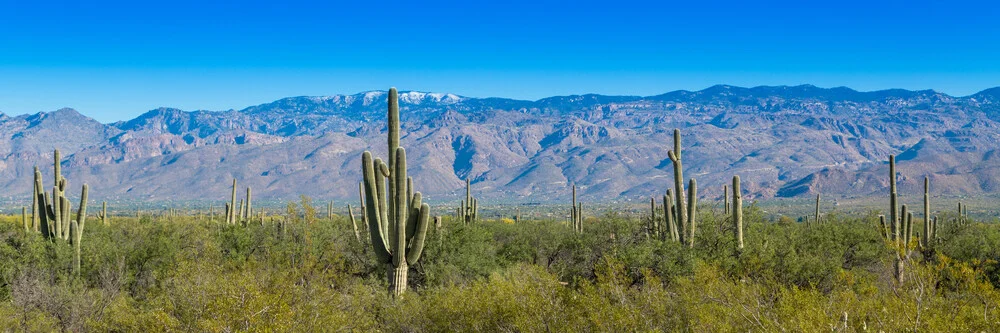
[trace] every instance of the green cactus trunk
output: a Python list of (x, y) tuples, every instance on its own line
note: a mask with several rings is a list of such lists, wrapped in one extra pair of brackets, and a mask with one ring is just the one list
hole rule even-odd
[(889, 232), (884, 215), (879, 215), (880, 230), (879, 230), (881, 235), (884, 240), (889, 240)]
[(245, 217), (246, 213), (245, 208), (245, 203), (243, 199), (242, 198), (239, 202), (238, 219), (237, 223), (244, 224), (245, 222)]
[(80, 245), (81, 241), (81, 233), (79, 225), (76, 221), (71, 221), (70, 228), (72, 235), (73, 233), (72, 242), (71, 240), (74, 251), (73, 268), (73, 274), (78, 276), (81, 268), (81, 249)]
[(79, 275), (81, 268), (81, 250), (82, 234), (84, 230), (86, 221), (86, 212), (88, 197), (88, 187), (85, 183), (82, 188), (81, 199), (77, 216), (77, 220), (71, 221), (69, 228), (71, 232), (71, 240), (74, 250), (74, 257), (73, 270), (74, 274)]
[(576, 231), (578, 230), (577, 221), (578, 223), (577, 208), (577, 201), (576, 188), (575, 183), (572, 187), (571, 213), (571, 222), (573, 226), (573, 230)]
[(890, 184), (890, 222), (892, 226), (892, 241), (897, 242), (896, 246), (898, 247), (901, 240), (900, 223), (901, 218), (898, 214), (898, 204), (896, 182), (895, 155), (889, 155), (889, 162)]
[(62, 202), (61, 197), (59, 194), (58, 186), (54, 186), (53, 188), (51, 200), (52, 202), (52, 210), (54, 218), (54, 222), (53, 222), (55, 229), (54, 238), (61, 239), (63, 234), (62, 227)]
[(251, 187), (248, 186), (246, 190), (246, 208), (244, 214), (244, 218), (245, 220), (249, 220), (253, 215), (252, 206), (252, 192)]
[(361, 222), (363, 226), (367, 226), (368, 217), (367, 214), (365, 201), (364, 196), (363, 187), (363, 183), (359, 181), (359, 187), (358, 185), (359, 193), (359, 201), (361, 212)]
[(35, 177), (32, 185), (33, 189), (32, 202), (32, 228), (35, 233), (40, 233), (40, 213), (42, 209), (38, 183), (41, 181), (40, 174), (38, 167), (35, 167), (33, 176)]
[(732, 215), (735, 227), (735, 233), (737, 250), (741, 252), (744, 247), (743, 236), (743, 223), (742, 200), (740, 185), (740, 180), (739, 176), (734, 176), (733, 181), (733, 217)]
[(687, 212), (685, 208), (682, 161), (681, 144), (681, 138), (679, 129), (674, 129), (673, 135), (674, 137), (674, 149), (668, 152), (668, 156), (673, 163), (674, 171), (674, 181), (675, 207), (676, 215), (675, 222), (678, 226), (679, 230), (680, 242), (685, 243), (686, 237), (685, 232), (687, 229)]
[(30, 233), (31, 231), (31, 226), (27, 216), (27, 209), (26, 207), (22, 207), (22, 222), (25, 233)]
[(349, 217), (352, 224), (353, 229), (355, 237), (358, 242), (361, 242), (361, 238), (355, 217), (354, 217), (352, 208), (350, 204), (348, 204), (347, 207)]
[(723, 185), (724, 201), (724, 214), (728, 215), (730, 212), (729, 196), (728, 187), (727, 185)]
[(931, 238), (932, 231), (931, 230), (930, 205), (929, 196), (929, 178), (925, 176), (924, 181), (924, 193), (923, 200), (924, 198), (923, 213), (924, 220), (923, 223), (923, 231), (920, 239), (922, 245), (924, 249), (929, 249), (932, 243)]
[(231, 225), (235, 224), (236, 220), (236, 211), (235, 213), (236, 202), (237, 180), (233, 178), (233, 182), (231, 191), (231, 200), (228, 206), (227, 211), (227, 225)]
[(900, 211), (900, 231), (899, 229), (900, 237), (897, 245), (898, 251), (904, 251), (908, 245), (907, 233), (908, 227), (908, 223), (907, 219), (908, 213), (907, 205), (903, 204)]
[(697, 220), (696, 215), (697, 211), (697, 186), (696, 181), (693, 177), (689, 182), (688, 192), (688, 224), (689, 226), (687, 238), (688, 247), (693, 249), (696, 230)]
[(582, 202), (578, 202), (577, 205), (577, 211), (576, 215), (578, 220), (577, 223), (577, 228), (578, 226), (577, 232), (582, 234), (583, 232), (583, 219), (582, 206)]
[(107, 209), (107, 204), (106, 202), (102, 202), (102, 210), (101, 214), (102, 224), (105, 226), (109, 226), (108, 216)]
[(671, 191), (667, 189), (667, 193), (664, 197), (664, 218), (667, 229), (670, 234), (671, 240), (675, 242), (680, 242), (680, 236), (678, 228), (674, 219), (674, 210)]
[(819, 221), (820, 223), (820, 203), (821, 197), (819, 193), (817, 193), (816, 197), (814, 221), (818, 223)]

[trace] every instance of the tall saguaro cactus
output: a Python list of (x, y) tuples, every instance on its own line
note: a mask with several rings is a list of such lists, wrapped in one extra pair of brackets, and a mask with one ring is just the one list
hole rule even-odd
[(920, 238), (922, 247), (926, 249), (930, 248), (932, 245), (932, 224), (930, 214), (929, 187), (929, 177), (925, 176), (924, 181), (924, 193), (923, 198), (924, 202), (923, 207), (923, 219), (924, 217), (923, 226), (922, 237)]
[(649, 221), (647, 225), (647, 238), (651, 237), (655, 239), (660, 239), (660, 230), (657, 219), (655, 199), (654, 197), (650, 197), (650, 214)]
[[(373, 248), (377, 259), (388, 266), (389, 292), (396, 297), (401, 296), (407, 288), (407, 279), (408, 267), (415, 264), (421, 257), (428, 223), (430, 206), (421, 202), (421, 194), (408, 187), (405, 149), (399, 146), (400, 131), (398, 99), (397, 89), (393, 88), (389, 90), (388, 125), (389, 164), (385, 165), (380, 159), (373, 159), (371, 152), (365, 151), (362, 156), (362, 172), (364, 179), (365, 199), (369, 220), (368, 224)], [(389, 186), (382, 186), (385, 182), (387, 177)], [(407, 197), (409, 193), (413, 193), (411, 198)]]
[(738, 175), (733, 177), (733, 200), (732, 217), (735, 227), (735, 233), (737, 250), (742, 250), (744, 246), (743, 237), (743, 225), (742, 198), (740, 186), (740, 178)]
[(889, 162), (890, 184), (890, 217), (889, 217), (892, 228), (892, 241), (895, 242), (897, 247), (899, 246), (900, 238), (901, 234), (900, 229), (900, 220), (901, 218), (898, 214), (898, 204), (896, 182), (895, 155), (889, 155)]
[[(674, 171), (674, 198), (675, 204), (673, 208), (674, 214), (673, 218), (678, 232), (678, 241), (693, 248), (694, 241), (693, 240), (697, 221), (695, 217), (697, 201), (697, 193), (696, 188), (687, 194), (688, 200), (685, 202), (684, 182), (683, 173), (680, 130), (675, 128), (673, 133), (674, 141), (674, 149), (667, 152), (668, 156), (673, 163)], [(692, 178), (688, 187), (696, 187), (696, 181)]]
[(814, 221), (818, 223), (819, 221), (820, 223), (820, 206), (821, 196), (818, 192), (816, 196), (815, 207), (815, 214)]
[(674, 149), (667, 152), (668, 156), (673, 163), (674, 173), (674, 185), (675, 205), (676, 215), (675, 220), (680, 230), (680, 241), (683, 243), (686, 238), (685, 232), (687, 229), (687, 212), (685, 208), (684, 195), (683, 177), (681, 145), (680, 129), (674, 129), (673, 135), (674, 139)]
[(227, 225), (231, 225), (236, 223), (236, 210), (235, 212), (236, 204), (237, 181), (234, 177), (231, 191), (231, 201), (227, 208)]
[(53, 163), (54, 171), (54, 185), (51, 193), (45, 191), (41, 172), (38, 167), (34, 167), (32, 222), (28, 222), (26, 208), (22, 210), (22, 218), (26, 232), (40, 232), (45, 239), (52, 241), (68, 241), (74, 248), (73, 273), (80, 273), (80, 244), (86, 220), (89, 188), (87, 184), (82, 184), (82, 191), (76, 220), (72, 220), (71, 205), (65, 194), (68, 184), (67, 179), (62, 176), (60, 151), (55, 149)]
[[(475, 223), (477, 219), (478, 207), (478, 200), (472, 196), (471, 191), (471, 183), (470, 179), (466, 178), (466, 195), (464, 200), (461, 205), (461, 216), (463, 223), (467, 224), (471, 223)], [(575, 204), (574, 207), (575, 210)]]
[(584, 232), (583, 231), (582, 203), (577, 201), (577, 195), (576, 186), (575, 183), (572, 187), (572, 196), (571, 217), (574, 231), (580, 233)]

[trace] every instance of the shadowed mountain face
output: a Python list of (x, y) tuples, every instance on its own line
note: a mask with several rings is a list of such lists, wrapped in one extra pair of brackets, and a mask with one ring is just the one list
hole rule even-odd
[[(680, 91), (649, 97), (588, 95), (551, 97), (537, 101), (463, 97), (450, 94), (407, 92), (400, 94), (403, 139), (411, 174), (428, 200), (440, 202), (464, 196), (464, 178), (471, 178), (477, 196), (494, 201), (521, 202), (562, 201), (569, 197), (569, 184), (577, 184), (583, 201), (639, 201), (672, 187), (672, 166), (666, 154), (672, 146), (672, 128), (682, 129), (685, 176), (698, 178), (701, 197), (716, 199), (734, 174), (742, 176), (744, 191), (754, 198), (808, 196), (820, 192), (825, 196), (859, 197), (885, 194), (888, 181), (886, 160), (890, 154), (898, 154), (900, 192), (920, 193), (924, 175), (930, 175), (934, 192), (941, 194), (979, 194), (1000, 192), (1000, 87), (966, 97), (954, 97), (932, 91), (889, 90), (863, 93), (846, 88), (823, 89), (812, 86), (746, 88), (716, 86), (698, 92)], [(369, 92), (352, 95), (289, 98), (236, 111), (184, 111), (162, 107), (125, 122), (103, 125), (70, 109), (13, 117), (0, 114), (0, 186), (8, 199), (30, 194), (32, 166), (37, 165), (49, 176), (53, 147), (62, 150), (64, 170), (72, 182), (90, 184), (93, 198), (152, 200), (223, 200), (233, 177), (252, 187), (257, 198), (291, 199), (302, 193), (320, 199), (356, 200), (362, 151), (371, 149), (378, 156), (386, 156), (385, 122), (386, 92)]]

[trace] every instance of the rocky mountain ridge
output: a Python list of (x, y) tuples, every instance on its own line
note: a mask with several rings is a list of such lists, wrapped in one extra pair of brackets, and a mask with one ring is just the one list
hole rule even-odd
[[(582, 199), (594, 202), (633, 201), (662, 193), (672, 185), (672, 167), (667, 156), (673, 127), (683, 132), (685, 176), (698, 178), (701, 197), (716, 198), (733, 174), (739, 174), (752, 198), (809, 196), (821, 191), (825, 196), (864, 197), (885, 192), (888, 154), (898, 154), (901, 192), (919, 193), (924, 174), (931, 177), (935, 193), (950, 195), (975, 195), (1000, 192), (1000, 87), (962, 98), (931, 91), (891, 90), (860, 92), (845, 88), (820, 88), (808, 85), (746, 88), (720, 85), (697, 91), (677, 91), (654, 96), (573, 95), (530, 101), (499, 98), (473, 98), (443, 93), (401, 92), (403, 144), (408, 150), (411, 172), (431, 202), (456, 200), (467, 176), (480, 197), (499, 202), (554, 202), (569, 197), (568, 184), (577, 183)], [(129, 120), (104, 125), (70, 109), (11, 117), (0, 113), (0, 187), (9, 199), (29, 194), (32, 166), (51, 164), (53, 147), (61, 149), (64, 169), (71, 181), (90, 183), (93, 198), (144, 200), (220, 200), (226, 196), (233, 177), (253, 187), (256, 198), (291, 199), (302, 193), (320, 199), (356, 200), (362, 150), (370, 149), (385, 157), (384, 136), (386, 100), (384, 90), (348, 95), (288, 98), (239, 110), (194, 112), (161, 107)]]

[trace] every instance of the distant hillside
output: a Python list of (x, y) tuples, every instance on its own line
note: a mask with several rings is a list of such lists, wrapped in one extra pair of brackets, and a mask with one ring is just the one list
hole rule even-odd
[[(586, 95), (560, 96), (531, 101), (496, 98), (471, 98), (442, 93), (405, 92), (400, 95), (404, 136), (413, 177), (431, 202), (456, 199), (468, 176), (482, 199), (513, 202), (565, 201), (570, 183), (578, 184), (583, 201), (638, 200), (666, 190), (672, 183), (672, 167), (667, 156), (673, 127), (683, 132), (685, 176), (698, 178), (701, 196), (715, 199), (734, 174), (740, 175), (751, 197), (809, 196), (821, 191), (825, 196), (860, 197), (885, 193), (888, 154), (898, 154), (901, 192), (918, 193), (924, 175), (930, 175), (936, 194), (1000, 193), (1000, 87), (962, 98), (931, 91), (892, 90), (860, 92), (844, 87), (826, 89), (808, 85), (746, 88), (718, 85), (699, 91), (677, 91), (651, 97)], [(163, 107), (127, 121), (103, 125), (70, 109), (13, 117), (0, 114), (0, 182), (4, 199), (29, 194), (32, 166), (51, 172), (52, 148), (61, 148), (64, 168), (72, 182), (90, 184), (94, 199), (173, 200), (177, 199), (222, 200), (233, 177), (253, 187), (256, 198), (284, 199), (304, 194), (321, 199), (357, 200), (361, 152), (368, 148), (385, 157), (385, 91), (318, 97), (293, 97), (236, 111), (185, 111)]]

